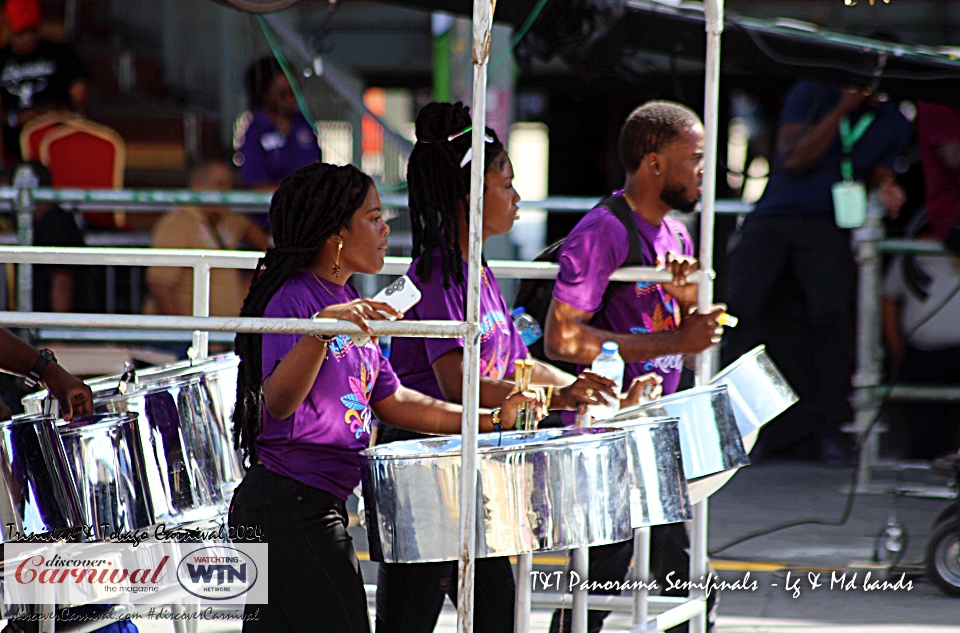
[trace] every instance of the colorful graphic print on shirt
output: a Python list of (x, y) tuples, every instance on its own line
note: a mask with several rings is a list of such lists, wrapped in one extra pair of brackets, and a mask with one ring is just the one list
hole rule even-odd
[(344, 417), (346, 423), (357, 439), (361, 438), (364, 433), (369, 436), (371, 429), (371, 410), (369, 404), (370, 398), (379, 370), (379, 364), (375, 362), (376, 351), (365, 347), (357, 348), (360, 361), (355, 369), (355, 374), (349, 377), (351, 392), (339, 398), (346, 409)]
[(491, 377), (495, 379), (503, 379), (506, 374), (507, 359), (510, 348), (510, 335), (509, 326), (505, 315), (499, 311), (490, 311), (484, 315), (480, 323), (481, 335), (481, 343), (493, 340), (495, 345), (493, 353), (487, 361), (481, 364), (481, 375)]
[[(636, 282), (635, 287), (636, 296), (640, 297), (659, 290), (662, 301), (655, 306), (652, 313), (641, 313), (643, 325), (630, 327), (630, 332), (634, 334), (640, 334), (670, 331), (678, 329), (679, 305), (675, 299), (664, 292), (661, 284), (652, 282)], [(646, 372), (657, 370), (668, 372), (672, 370), (682, 370), (682, 355), (668, 355), (645, 361), (643, 367)]]

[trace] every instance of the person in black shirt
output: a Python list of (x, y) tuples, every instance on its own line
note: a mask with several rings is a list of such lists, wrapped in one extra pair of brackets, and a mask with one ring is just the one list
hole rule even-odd
[(10, 33), (9, 44), (0, 50), (0, 102), (3, 112), (3, 144), (5, 158), (17, 160), (20, 156), (19, 139), (20, 131), (26, 122), (44, 112), (61, 109), (83, 113), (87, 104), (89, 74), (76, 54), (70, 46), (41, 39), (39, 33), (42, 17), (37, 0), (6, 0), (2, 13)]

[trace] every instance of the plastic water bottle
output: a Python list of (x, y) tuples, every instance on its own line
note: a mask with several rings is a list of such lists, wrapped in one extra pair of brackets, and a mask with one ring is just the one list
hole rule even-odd
[[(619, 353), (619, 346), (616, 342), (608, 341), (603, 343), (601, 352), (592, 363), (591, 371), (615, 381), (614, 391), (619, 394), (622, 388), (625, 364)], [(589, 405), (588, 413), (596, 420), (603, 420), (611, 418), (619, 412), (619, 401), (608, 404)], [(598, 394), (598, 398), (604, 398)]]
[(525, 345), (530, 346), (542, 337), (542, 329), (536, 320), (529, 314), (525, 312), (525, 308), (521, 306), (514, 309), (511, 313), (513, 322)]

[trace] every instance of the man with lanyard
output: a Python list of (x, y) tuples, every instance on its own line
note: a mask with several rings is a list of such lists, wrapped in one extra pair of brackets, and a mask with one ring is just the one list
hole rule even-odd
[(728, 302), (730, 313), (740, 317), (740, 326), (729, 333), (725, 357), (731, 361), (756, 345), (784, 332), (762, 331), (761, 316), (776, 308), (781, 295), (774, 292), (792, 274), (803, 297), (805, 323), (809, 326), (803, 339), (803, 363), (783, 363), (788, 379), (800, 394), (800, 404), (792, 414), (802, 418), (803, 424), (781, 424), (772, 438), (770, 431), (761, 436), (761, 444), (767, 453), (800, 441), (807, 442), (812, 456), (829, 463), (843, 463), (847, 457), (838, 429), (846, 417), (852, 355), (854, 265), (848, 229), (861, 225), (866, 212), (867, 191), (876, 191), (891, 217), (895, 217), (906, 198), (895, 180), (894, 163), (904, 152), (911, 130), (896, 106), (870, 90), (844, 89), (801, 80), (789, 91), (783, 106), (773, 168), (766, 190), (743, 224), (739, 243), (731, 255)]

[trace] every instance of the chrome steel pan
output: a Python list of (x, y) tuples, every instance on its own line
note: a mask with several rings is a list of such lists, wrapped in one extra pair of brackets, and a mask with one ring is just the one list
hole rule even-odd
[[(599, 429), (558, 429), (481, 434), (478, 455), (479, 471), (477, 537), (477, 557), (503, 556), (604, 544), (628, 539), (631, 535), (629, 487), (622, 484), (627, 479), (627, 442), (625, 430)], [(372, 559), (390, 562), (425, 562), (458, 559), (461, 445), (459, 436), (390, 443), (363, 451), (363, 486), (366, 525)]]
[(149, 488), (153, 515), (158, 522), (180, 523), (222, 512), (226, 504), (222, 489), (219, 465), (221, 461), (218, 451), (222, 441), (214, 416), (208, 390), (204, 386), (202, 377), (196, 375), (158, 381), (122, 395), (94, 398), (95, 411), (117, 413), (135, 412), (139, 417), (139, 432), (145, 464), (144, 474)]
[[(93, 389), (95, 402), (121, 395), (132, 395), (139, 390), (183, 378), (197, 378), (206, 392), (205, 397), (207, 414), (204, 423), (212, 427), (202, 435), (212, 444), (205, 451), (216, 457), (213, 463), (214, 478), (222, 488), (222, 497), (228, 500), (244, 475), (240, 455), (232, 448), (232, 416), (236, 401), (237, 372), (240, 358), (231, 353), (210, 357), (196, 362), (184, 361), (166, 365), (136, 370), (132, 373), (91, 379), (84, 381)], [(39, 413), (48, 410), (56, 414), (56, 402), (49, 400), (47, 391), (27, 395), (22, 400), (25, 410)], [(123, 394), (119, 388), (123, 382)], [(108, 407), (109, 411), (118, 407)]]
[(711, 385), (726, 385), (730, 396), (745, 449), (749, 452), (754, 445), (761, 428), (798, 401), (798, 397), (761, 345), (742, 356), (715, 376), (710, 382)]
[(85, 521), (65, 453), (59, 437), (55, 417), (42, 415), (25, 414), (0, 423), (0, 522), (0, 543), (9, 540), (11, 536), (8, 526), (25, 536), (65, 529), (81, 528)]
[(92, 528), (95, 538), (102, 539), (118, 530), (132, 530), (149, 527), (155, 522), (145, 474), (144, 461), (136, 413), (121, 414), (94, 414), (59, 423), (58, 430), (69, 465), (73, 475), (82, 509), (84, 523)]
[(691, 507), (683, 465), (677, 418), (637, 418), (627, 421), (602, 423), (604, 427), (627, 430), (628, 460), (630, 491), (631, 525), (636, 528), (677, 522), (692, 519)]
[(684, 472), (688, 481), (747, 465), (749, 461), (745, 452), (726, 385), (699, 387), (675, 393), (655, 401), (622, 410), (612, 421), (616, 422), (630, 420), (639, 417), (679, 417), (679, 430)]

